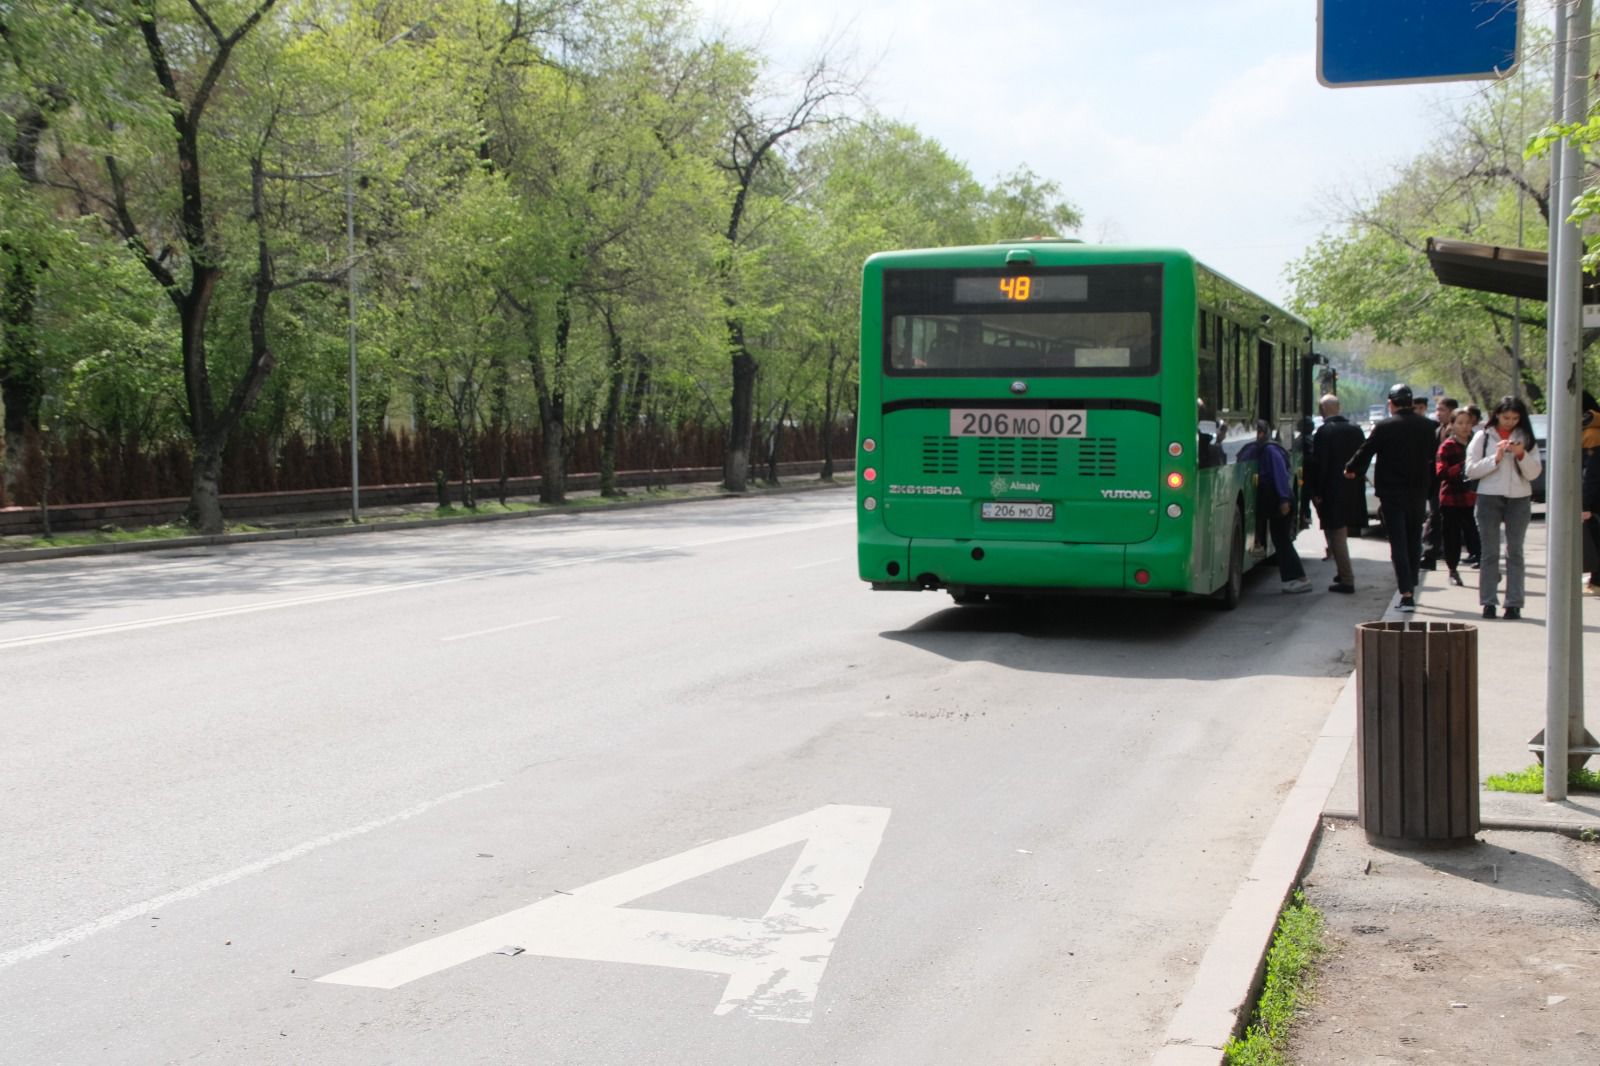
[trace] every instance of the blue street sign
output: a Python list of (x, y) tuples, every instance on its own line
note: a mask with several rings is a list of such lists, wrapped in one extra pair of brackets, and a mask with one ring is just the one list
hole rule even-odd
[(1317, 76), (1328, 88), (1506, 77), (1515, 69), (1519, 56), (1519, 0), (1319, 0)]

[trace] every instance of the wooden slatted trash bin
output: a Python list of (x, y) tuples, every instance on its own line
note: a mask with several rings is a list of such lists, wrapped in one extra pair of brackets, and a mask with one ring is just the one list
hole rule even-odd
[(1472, 843), (1479, 829), (1477, 628), (1469, 624), (1429, 622), (1376, 622), (1357, 625), (1357, 687), (1358, 820), (1371, 842), (1382, 846), (1445, 847)]

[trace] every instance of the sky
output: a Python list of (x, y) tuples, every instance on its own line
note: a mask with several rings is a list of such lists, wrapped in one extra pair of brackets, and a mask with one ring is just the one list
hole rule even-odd
[[(1095, 242), (1178, 245), (1240, 283), (1282, 303), (1291, 292), (1284, 270), (1338, 219), (1338, 207), (1393, 182), (1397, 168), (1426, 149), (1441, 118), (1482, 90), (1480, 82), (1328, 89), (1316, 81), (1316, 0), (693, 0), (706, 21), (769, 57), (774, 75), (798, 69), (829, 40), (836, 55), (854, 51), (859, 69), (870, 72), (864, 94), (883, 116), (908, 123), (940, 144), (986, 184), (1022, 164), (1057, 182), (1085, 219), (1075, 236)], [(1526, 18), (1548, 23), (1544, 8), (1532, 8)]]

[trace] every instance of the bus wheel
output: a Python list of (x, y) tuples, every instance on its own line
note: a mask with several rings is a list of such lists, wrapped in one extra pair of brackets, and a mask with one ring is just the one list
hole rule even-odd
[(980, 605), (986, 601), (986, 594), (965, 589), (953, 589), (948, 591), (955, 604), (962, 606)]
[(1242, 595), (1244, 539), (1242, 517), (1236, 512), (1233, 524), (1229, 555), (1228, 573), (1225, 582), (1213, 595), (1213, 602), (1218, 609), (1230, 611), (1237, 607)]

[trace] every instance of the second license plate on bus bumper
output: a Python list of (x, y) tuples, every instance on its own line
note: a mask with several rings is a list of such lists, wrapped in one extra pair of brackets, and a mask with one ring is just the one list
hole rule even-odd
[(1054, 517), (1054, 504), (1039, 502), (1016, 502), (992, 501), (981, 503), (981, 515), (983, 519), (1000, 520), (1051, 521)]

